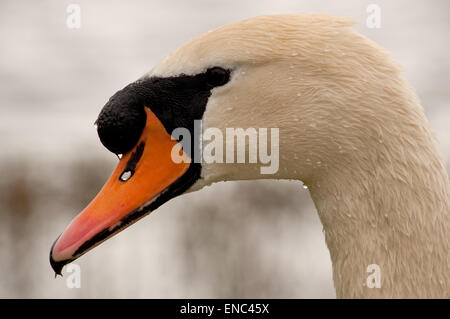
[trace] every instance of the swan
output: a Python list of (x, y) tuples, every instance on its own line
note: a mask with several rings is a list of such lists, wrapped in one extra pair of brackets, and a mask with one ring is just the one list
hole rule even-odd
[[(450, 297), (450, 250), (449, 179), (435, 139), (417, 96), (403, 76), (401, 67), (393, 61), (389, 53), (352, 29), (353, 20), (329, 15), (289, 14), (256, 17), (226, 25), (193, 39), (170, 54), (142, 77), (116, 93), (104, 106), (97, 120), (97, 129), (102, 145), (120, 157), (118, 165), (100, 192), (55, 241), (50, 252), (50, 263), (57, 275), (64, 266), (174, 197), (187, 192), (195, 191), (219, 181), (260, 179), (277, 179), (300, 180), (307, 186), (317, 209), (332, 262), (336, 296), (342, 298), (406, 298)], [(279, 168), (274, 174), (261, 174), (260, 163), (191, 162), (196, 149), (180, 151), (188, 160), (175, 163), (170, 153), (181, 143), (170, 134), (180, 126), (193, 133), (196, 120), (201, 120), (201, 132), (215, 127), (225, 132), (226, 128), (279, 128)], [(380, 277), (380, 287), (371, 287), (367, 283), (369, 265), (377, 265)], [(190, 140), (195, 147), (200, 137), (192, 133)]]

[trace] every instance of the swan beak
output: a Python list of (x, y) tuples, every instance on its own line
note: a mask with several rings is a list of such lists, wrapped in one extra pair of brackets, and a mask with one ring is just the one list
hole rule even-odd
[(177, 164), (172, 160), (171, 153), (173, 148), (178, 142), (173, 140), (157, 117), (145, 106), (147, 116), (146, 125), (138, 142), (134, 148), (122, 157), (109, 179), (98, 194), (92, 201), (79, 215), (75, 217), (66, 229), (55, 241), (50, 252), (50, 263), (56, 274), (60, 274), (64, 265), (74, 260), (112, 236), (129, 226), (175, 195), (168, 195), (171, 186), (186, 173), (190, 165), (190, 158), (184, 153), (182, 154), (185, 160)]

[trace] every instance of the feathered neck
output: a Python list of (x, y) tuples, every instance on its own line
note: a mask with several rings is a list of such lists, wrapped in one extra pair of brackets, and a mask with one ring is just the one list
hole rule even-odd
[[(327, 245), (329, 249), (333, 265), (333, 274), (337, 297), (357, 297), (408, 298), (427, 297), (448, 298), (450, 293), (450, 245), (449, 184), (447, 174), (437, 153), (431, 153), (429, 147), (424, 148), (418, 147), (414, 150), (404, 151), (414, 157), (408, 164), (397, 158), (387, 157), (378, 161), (375, 166), (349, 166), (338, 171), (331, 171), (310, 183), (309, 188), (322, 222)], [(370, 288), (365, 284), (372, 271), (368, 272), (368, 267), (373, 264), (380, 266), (381, 288)], [(396, 143), (396, 149), (408, 146)]]

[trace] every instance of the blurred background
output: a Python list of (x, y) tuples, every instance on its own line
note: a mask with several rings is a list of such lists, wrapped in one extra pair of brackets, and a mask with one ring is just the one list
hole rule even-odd
[[(1, 0), (0, 5), (0, 287), (0, 298), (208, 298), (305, 298), (333, 298), (332, 269), (320, 222), (307, 190), (302, 189), (300, 182), (271, 181), (220, 183), (196, 193), (184, 195), (167, 203), (153, 213), (76, 261), (81, 268), (81, 289), (67, 289), (65, 278), (55, 278), (48, 261), (50, 246), (74, 216), (84, 208), (100, 189), (117, 162), (117, 158), (100, 144), (93, 124), (100, 110), (111, 95), (146, 72), (167, 54), (193, 37), (221, 25), (245, 18), (266, 14), (303, 12), (324, 13), (352, 17), (361, 23), (354, 28), (393, 53), (395, 59), (405, 67), (407, 77), (418, 92), (428, 117), (440, 143), (440, 148), (448, 167), (450, 162), (450, 58), (450, 1), (331, 1), (243, 0), (143, 1), (33, 1)], [(75, 2), (81, 6), (81, 29), (70, 29), (66, 26), (67, 6)], [(381, 7), (381, 29), (366, 28), (367, 7), (372, 2)]]

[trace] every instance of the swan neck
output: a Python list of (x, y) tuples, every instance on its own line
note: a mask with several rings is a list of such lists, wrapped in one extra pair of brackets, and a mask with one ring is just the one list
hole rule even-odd
[[(323, 225), (326, 242), (329, 249), (333, 265), (333, 274), (337, 297), (439, 297), (450, 297), (450, 243), (448, 234), (450, 234), (449, 181), (443, 162), (437, 151), (431, 134), (426, 130), (422, 145), (417, 144), (415, 150), (408, 144), (408, 150), (399, 150), (409, 155), (408, 160), (392, 157), (403, 145), (401, 140), (392, 140), (392, 146), (397, 150), (386, 148), (378, 153), (379, 159), (370, 163), (365, 156), (365, 167), (356, 161), (354, 166), (340, 167), (337, 171), (332, 169), (313, 180), (309, 188)], [(379, 270), (380, 287), (374, 287), (374, 264)]]

